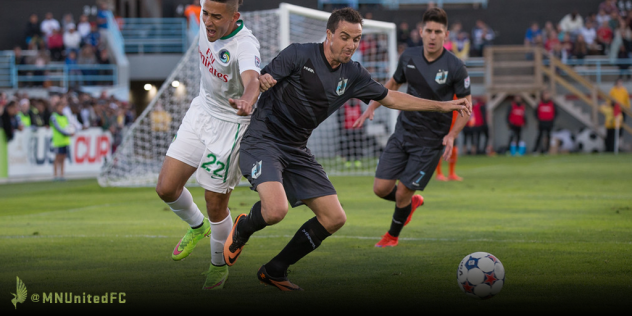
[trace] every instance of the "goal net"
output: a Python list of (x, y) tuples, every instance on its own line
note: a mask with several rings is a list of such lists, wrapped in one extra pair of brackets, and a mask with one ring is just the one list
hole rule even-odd
[[(121, 186), (126, 187), (155, 185), (167, 150), (192, 100), (199, 94), (200, 74), (196, 38), (177, 66), (158, 90), (155, 97), (126, 132), (121, 143), (110, 160), (105, 163), (98, 178), (100, 186)], [(373, 121), (367, 121), (361, 129), (352, 129), (353, 122), (368, 106), (354, 98), (320, 125), (313, 133), (308, 143), (308, 147), (329, 175), (373, 175), (380, 154), (395, 125), (396, 111), (381, 107), (377, 110)], [(242, 12), (242, 18), (245, 24), (259, 40), (262, 68), (277, 55), (281, 49), (292, 43), (320, 42), (324, 41), (329, 13), (283, 3), (279, 9), (249, 12)], [(385, 83), (394, 71), (398, 60), (395, 24), (369, 20), (364, 20), (362, 41), (353, 59), (361, 62), (377, 81)], [(196, 185), (194, 175), (187, 185)]]

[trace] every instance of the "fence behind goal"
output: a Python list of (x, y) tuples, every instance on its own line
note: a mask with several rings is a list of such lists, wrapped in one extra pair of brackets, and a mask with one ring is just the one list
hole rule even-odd
[[(196, 38), (179, 63), (158, 91), (154, 98), (125, 134), (113, 157), (102, 168), (98, 181), (101, 186), (155, 186), (167, 150), (192, 100), (199, 94), (200, 74)], [(355, 98), (324, 121), (313, 133), (308, 143), (308, 147), (329, 175), (373, 175), (379, 155), (394, 128), (397, 112), (383, 107), (376, 110), (374, 121), (367, 121), (362, 129), (351, 129), (352, 121), (368, 106)], [(268, 63), (284, 48), (291, 43), (324, 42), (329, 13), (282, 3), (279, 9), (249, 12), (242, 12), (242, 18), (245, 24), (259, 40), (262, 63), (262, 67)], [(390, 78), (397, 64), (396, 31), (394, 24), (368, 20), (364, 20), (363, 38), (353, 59), (361, 62), (377, 81), (384, 83)], [(189, 181), (189, 185), (196, 185), (194, 175)]]

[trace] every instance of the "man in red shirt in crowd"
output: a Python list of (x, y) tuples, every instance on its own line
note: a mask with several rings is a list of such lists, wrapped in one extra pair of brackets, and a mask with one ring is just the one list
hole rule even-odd
[[(485, 96), (480, 97), (476, 98), (476, 103), (473, 105), (471, 118), (473, 129), (473, 137), (476, 144), (476, 154), (483, 154), (487, 152), (488, 141), (489, 139), (489, 135), (486, 112)], [(481, 137), (484, 137), (484, 142), (481, 143)]]
[[(524, 126), (526, 126), (526, 106), (522, 99), (519, 95), (515, 95), (512, 103), (510, 107), (507, 114), (507, 122), (511, 133), (509, 138), (509, 142), (508, 146), (512, 155), (520, 154), (524, 154), (525, 148), (524, 141), (521, 141), (521, 131)], [(520, 148), (519, 150), (518, 145)]]
[(344, 104), (342, 108), (338, 112), (339, 123), (341, 132), (339, 145), (340, 154), (345, 160), (345, 166), (351, 168), (352, 164), (356, 167), (361, 167), (362, 164), (360, 160), (364, 145), (362, 142), (364, 139), (363, 131), (362, 127), (355, 127), (353, 126), (355, 122), (362, 114), (362, 108), (358, 99), (351, 99)]
[(610, 27), (607, 21), (604, 21), (598, 28), (596, 32), (596, 42), (601, 45), (601, 53), (605, 53), (606, 49), (609, 47), (612, 42), (614, 35), (613, 31)]
[[(557, 109), (550, 97), (550, 93), (546, 90), (541, 93), (541, 99), (535, 111), (535, 115), (538, 121), (538, 134), (533, 151), (533, 153), (537, 153), (540, 148), (542, 153), (549, 152), (550, 138), (551, 132), (554, 125), (554, 121), (557, 116)], [(544, 143), (542, 143), (543, 137), (545, 134)]]

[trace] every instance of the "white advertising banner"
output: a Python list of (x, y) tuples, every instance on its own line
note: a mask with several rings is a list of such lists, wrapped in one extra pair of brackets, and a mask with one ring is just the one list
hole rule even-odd
[[(12, 140), (7, 144), (8, 178), (53, 176), (53, 163), (55, 156), (52, 147), (52, 130), (48, 128), (38, 128), (36, 129), (26, 129), (17, 132)], [(100, 128), (91, 128), (79, 131), (72, 137), (65, 163), (64, 175), (98, 175), (105, 160), (111, 158), (112, 138), (111, 133)]]

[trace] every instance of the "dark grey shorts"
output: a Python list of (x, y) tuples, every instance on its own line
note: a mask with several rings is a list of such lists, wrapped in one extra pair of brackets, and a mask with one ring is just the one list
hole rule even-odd
[(388, 180), (398, 180), (410, 190), (423, 190), (431, 178), (445, 149), (443, 145), (435, 147), (421, 146), (404, 142), (393, 136), (391, 136), (379, 160), (376, 172), (376, 178)]
[(69, 146), (63, 146), (61, 147), (53, 147), (53, 150), (55, 154), (67, 155), (69, 152)]
[(240, 151), (240, 168), (243, 174), (251, 184), (251, 188), (256, 191), (257, 186), (261, 183), (273, 181), (282, 183), (291, 206), (295, 207), (303, 204), (302, 200), (336, 194), (335, 190), (322, 167), (307, 148), (299, 148), (285, 145), (275, 142), (258, 139), (256, 142), (246, 142), (242, 141)]

